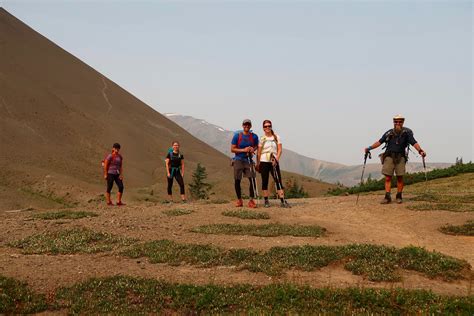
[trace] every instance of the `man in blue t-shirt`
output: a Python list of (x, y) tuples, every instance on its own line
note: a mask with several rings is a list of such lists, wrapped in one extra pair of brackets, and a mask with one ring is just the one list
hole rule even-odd
[(235, 154), (233, 161), (235, 188), (237, 198), (236, 207), (242, 207), (243, 203), (241, 195), (241, 182), (242, 176), (248, 178), (250, 183), (249, 192), (250, 199), (248, 203), (248, 207), (255, 208), (256, 204), (254, 200), (255, 195), (254, 188), (256, 189), (256, 175), (254, 166), (253, 168), (253, 154), (257, 151), (259, 140), (258, 136), (250, 130), (252, 126), (250, 119), (245, 119), (242, 124), (243, 130), (235, 133), (231, 142), (231, 152)]
[(417, 150), (422, 157), (426, 156), (425, 152), (414, 138), (412, 130), (403, 126), (405, 118), (400, 115), (398, 115), (393, 118), (394, 128), (384, 133), (380, 139), (370, 146), (364, 149), (366, 153), (380, 146), (381, 144), (386, 143), (386, 151), (381, 155), (383, 167), (382, 168), (382, 172), (385, 176), (385, 196), (381, 203), (386, 204), (391, 203), (391, 198), (390, 194), (391, 188), (391, 180), (395, 171), (397, 178), (397, 188), (396, 203), (402, 203), (403, 180), (403, 176), (406, 172), (405, 166), (407, 161), (407, 155), (406, 151), (408, 146), (411, 145)]

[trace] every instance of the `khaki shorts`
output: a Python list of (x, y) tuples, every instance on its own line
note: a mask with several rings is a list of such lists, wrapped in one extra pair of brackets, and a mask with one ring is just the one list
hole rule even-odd
[(234, 160), (233, 162), (234, 174), (234, 178), (237, 180), (241, 180), (243, 176), (247, 178), (254, 178), (256, 177), (255, 168), (253, 168), (250, 164), (250, 163), (238, 160)]
[(394, 164), (392, 157), (388, 156), (387, 156), (384, 161), (382, 169), (382, 174), (386, 175), (387, 176), (393, 176), (395, 171), (397, 176), (401, 176), (405, 175), (406, 171), (406, 162), (405, 157), (401, 157), (398, 164)]

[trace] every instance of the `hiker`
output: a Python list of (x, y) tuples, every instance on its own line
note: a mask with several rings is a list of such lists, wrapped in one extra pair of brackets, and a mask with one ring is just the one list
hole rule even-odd
[(121, 147), (119, 143), (114, 143), (112, 147), (112, 152), (105, 158), (103, 162), (104, 170), (104, 178), (107, 182), (106, 201), (108, 206), (112, 206), (113, 204), (110, 196), (114, 181), (118, 187), (117, 200), (116, 206), (126, 205), (121, 201), (122, 197), (124, 188), (123, 183), (123, 158), (119, 152)]
[(370, 146), (364, 149), (365, 153), (380, 146), (381, 144), (386, 143), (385, 147), (386, 151), (380, 155), (383, 166), (382, 169), (382, 174), (385, 175), (385, 196), (381, 203), (383, 204), (387, 204), (391, 203), (391, 180), (395, 171), (397, 178), (397, 186), (396, 203), (402, 203), (403, 180), (403, 176), (406, 172), (406, 164), (408, 157), (408, 146), (411, 145), (415, 148), (422, 157), (426, 157), (426, 153), (414, 138), (412, 130), (403, 126), (405, 119), (402, 115), (398, 115), (393, 118), (394, 128), (387, 131), (380, 139)]
[(262, 190), (264, 198), (264, 207), (270, 207), (268, 185), (269, 179), (269, 175), (271, 172), (276, 187), (277, 193), (281, 201), (281, 207), (289, 208), (290, 206), (284, 198), (284, 194), (282, 180), (279, 163), (282, 152), (282, 144), (279, 135), (275, 134), (270, 120), (264, 120), (263, 125), (264, 135), (260, 137), (260, 142), (258, 146), (257, 161), (257, 170), (261, 173), (262, 183)]
[(256, 204), (254, 200), (255, 196), (255, 191), (257, 190), (255, 166), (252, 158), (258, 147), (259, 140), (257, 135), (251, 131), (252, 124), (249, 119), (245, 119), (242, 123), (243, 130), (235, 133), (231, 142), (231, 152), (235, 154), (232, 163), (234, 169), (235, 191), (237, 196), (236, 207), (243, 207), (243, 202), (241, 194), (241, 184), (242, 176), (248, 178), (250, 183), (249, 192), (250, 199), (248, 203), (248, 207), (255, 208)]
[(173, 179), (176, 179), (180, 187), (180, 192), (182, 203), (186, 202), (184, 180), (184, 156), (179, 152), (180, 146), (179, 141), (172, 141), (172, 148), (169, 149), (165, 160), (167, 175), (167, 181), (168, 183), (167, 190), (169, 202), (173, 201), (172, 197), (172, 193)]

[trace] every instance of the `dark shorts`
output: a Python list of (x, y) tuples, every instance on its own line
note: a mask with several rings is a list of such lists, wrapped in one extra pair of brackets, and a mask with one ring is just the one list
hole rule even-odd
[(243, 179), (242, 178), (242, 177), (251, 178), (255, 178), (256, 176), (255, 168), (248, 162), (246, 162), (238, 160), (234, 160), (233, 162), (234, 174), (234, 179), (239, 180)]

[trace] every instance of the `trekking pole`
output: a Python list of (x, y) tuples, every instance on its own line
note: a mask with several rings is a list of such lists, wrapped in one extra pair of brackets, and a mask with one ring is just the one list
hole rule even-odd
[[(273, 171), (275, 176), (274, 181), (275, 179), (275, 183), (277, 198), (281, 198), (278, 194), (278, 189), (277, 182), (280, 187), (280, 190), (282, 190), (282, 184), (279, 176), (277, 170), (276, 165), (273, 165), (273, 161), (272, 163)], [(284, 196), (283, 195), (283, 199), (286, 203), (286, 200)], [(278, 165), (278, 162), (277, 163)]]
[(257, 181), (257, 177), (254, 163), (250, 156), (250, 152), (248, 155), (248, 159), (249, 163), (251, 166), (251, 172), (256, 176), (251, 178), (253, 179), (252, 184), (252, 185), (254, 189), (254, 193), (257, 201), (257, 207), (258, 205), (259, 199)]
[(424, 168), (425, 178), (425, 185), (426, 183), (425, 189), (426, 191), (427, 185), (427, 174), (426, 165), (425, 158), (426, 157), (422, 156), (423, 168)]
[[(360, 185), (360, 188), (362, 187), (363, 181), (363, 177), (365, 170), (367, 158), (368, 156), (370, 160), (371, 159), (371, 155), (370, 151), (367, 151), (364, 156), (364, 163), (362, 173)], [(360, 189), (359, 191), (357, 195), (356, 206), (358, 203), (358, 202), (360, 194)]]

